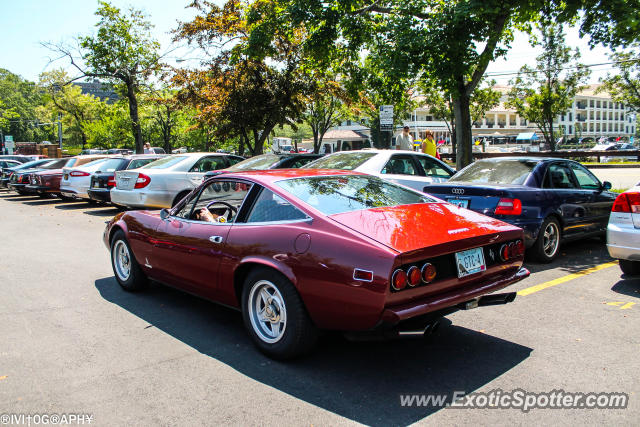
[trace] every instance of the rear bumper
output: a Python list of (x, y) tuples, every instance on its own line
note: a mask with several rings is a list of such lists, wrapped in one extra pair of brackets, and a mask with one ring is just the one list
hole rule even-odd
[(68, 197), (75, 198), (89, 199), (89, 196), (87, 192), (89, 187), (83, 186), (79, 187), (61, 186), (60, 189), (60, 193), (64, 196)]
[(50, 187), (46, 186), (32, 185), (31, 184), (26, 186), (26, 189), (37, 193), (56, 193), (60, 190), (55, 190)]
[(9, 183), (8, 186), (9, 189), (15, 191), (19, 191), (25, 193), (32, 193), (35, 191), (33, 191), (28, 188), (27, 189), (27, 184), (19, 183)]
[(111, 202), (110, 189), (100, 188), (93, 188), (88, 190), (88, 195), (90, 199), (98, 201), (107, 203)]
[(119, 205), (136, 208), (171, 208), (173, 200), (176, 195), (165, 191), (151, 191), (142, 189), (138, 190), (122, 190), (115, 188), (111, 190), (110, 198), (112, 203)]
[(624, 223), (619, 224), (610, 222), (607, 229), (607, 248), (610, 256), (616, 259), (621, 259), (635, 261), (640, 261), (640, 229), (634, 227), (633, 223), (630, 220), (629, 223), (624, 224)]
[[(439, 313), (451, 313), (465, 307), (465, 304), (471, 303), (481, 307), (480, 300), (475, 300), (484, 295), (504, 288), (529, 276), (530, 272), (526, 268), (522, 267), (516, 272), (512, 276), (480, 285), (474, 284), (461, 289), (456, 289), (447, 293), (431, 296), (424, 299), (386, 308), (382, 315), (381, 327), (387, 327), (396, 325), (401, 322), (414, 318), (430, 314)], [(484, 305), (494, 305), (500, 301), (500, 299), (492, 296), (486, 296)], [(513, 297), (504, 297), (504, 303), (512, 301)], [(495, 304), (487, 303), (493, 299)]]

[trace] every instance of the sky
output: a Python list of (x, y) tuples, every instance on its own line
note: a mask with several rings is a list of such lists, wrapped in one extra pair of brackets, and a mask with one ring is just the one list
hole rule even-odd
[[(0, 68), (4, 68), (28, 80), (37, 81), (41, 72), (62, 67), (72, 71), (64, 60), (50, 63), (56, 55), (40, 44), (44, 42), (71, 42), (77, 35), (94, 35), (97, 18), (94, 13), (98, 6), (97, 0), (0, 0), (0, 15), (2, 22), (0, 29)], [(174, 65), (177, 58), (192, 60), (180, 63), (196, 64), (192, 58), (198, 54), (183, 46), (174, 51), (170, 32), (177, 27), (177, 21), (188, 21), (196, 15), (193, 9), (185, 8), (189, 0), (110, 0), (113, 5), (126, 10), (131, 6), (144, 11), (154, 26), (154, 35), (161, 44), (168, 63)], [(518, 34), (507, 57), (489, 65), (487, 74), (501, 84), (507, 84), (523, 64), (533, 64), (538, 51), (530, 47), (527, 34)], [(600, 46), (590, 51), (587, 40), (579, 39), (577, 29), (570, 27), (567, 31), (567, 45), (580, 48), (583, 64), (608, 63), (608, 50)], [(590, 82), (596, 83), (600, 78), (613, 71), (610, 65), (593, 67)], [(491, 76), (492, 73), (511, 75)]]

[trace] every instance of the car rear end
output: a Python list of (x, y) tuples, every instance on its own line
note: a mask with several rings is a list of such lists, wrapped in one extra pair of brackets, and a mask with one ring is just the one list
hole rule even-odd
[(72, 167), (67, 167), (63, 168), (63, 173), (60, 188), (60, 193), (65, 197), (90, 200), (88, 192), (91, 184), (91, 177), (93, 173), (102, 171), (107, 172), (112, 172), (120, 166), (125, 160), (121, 157), (110, 157), (105, 158), (100, 158), (88, 163), (78, 166), (77, 164)]
[(111, 202), (110, 192), (116, 186), (115, 175), (115, 171), (110, 173), (96, 173), (91, 176), (90, 185), (87, 193), (90, 199), (100, 202), (107, 203)]
[(640, 274), (640, 184), (617, 196), (613, 206), (607, 229), (607, 246), (610, 256), (620, 260), (621, 268), (625, 273), (634, 274)]

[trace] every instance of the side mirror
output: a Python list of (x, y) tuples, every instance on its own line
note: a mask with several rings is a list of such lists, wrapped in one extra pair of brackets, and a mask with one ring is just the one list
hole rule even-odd
[(612, 184), (608, 181), (604, 181), (602, 184), (602, 189), (603, 191), (607, 191), (611, 189), (612, 188)]
[(160, 212), (160, 217), (163, 221), (164, 220), (170, 216), (170, 215), (169, 211), (165, 208), (163, 208)]

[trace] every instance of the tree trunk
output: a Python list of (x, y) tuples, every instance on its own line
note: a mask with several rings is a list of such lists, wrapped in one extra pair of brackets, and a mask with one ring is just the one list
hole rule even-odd
[(130, 118), (132, 122), (132, 129), (135, 142), (135, 150), (137, 154), (143, 154), (144, 150), (141, 126), (139, 120), (139, 116), (137, 98), (135, 91), (135, 85), (131, 81), (126, 82), (128, 103), (129, 103), (129, 108)]
[(81, 131), (82, 146), (82, 150), (84, 150), (87, 142), (87, 139), (85, 133)]
[(472, 153), (472, 130), (470, 114), (470, 97), (466, 95), (462, 94), (453, 99), (454, 108), (456, 143), (457, 147), (456, 154), (456, 166), (457, 170), (460, 170), (469, 164), (473, 162)]
[(549, 139), (548, 143), (550, 151), (555, 151), (555, 143), (554, 132), (553, 123), (553, 119), (552, 117), (549, 121)]

